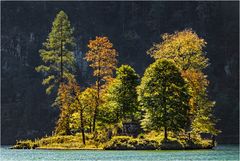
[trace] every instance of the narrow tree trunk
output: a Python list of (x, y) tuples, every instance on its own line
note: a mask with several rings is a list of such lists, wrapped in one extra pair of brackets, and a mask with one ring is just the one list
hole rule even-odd
[(98, 68), (97, 83), (97, 97), (96, 106), (94, 110), (93, 126), (93, 132), (95, 132), (96, 120), (97, 114), (97, 110), (99, 105), (100, 97), (100, 78), (101, 80), (100, 75), (100, 66), (101, 68), (100, 63), (100, 56), (98, 53), (99, 58), (98, 56)]
[(90, 121), (89, 125), (90, 133), (92, 132), (92, 122)]
[(85, 133), (84, 129), (83, 116), (83, 111), (81, 108), (80, 112), (80, 116), (81, 126), (82, 140), (82, 141), (85, 146)]
[(212, 146), (214, 147), (216, 143), (215, 142), (215, 135), (212, 135)]
[(167, 132), (167, 128), (168, 127), (164, 126), (164, 140), (167, 140), (168, 138)]
[[(164, 88), (163, 93), (163, 99), (164, 113), (164, 139), (167, 140), (167, 135), (168, 137), (167, 132), (167, 118), (166, 103), (166, 99), (165, 94), (166, 88)], [(163, 86), (165, 87), (165, 82), (164, 80)]]
[(69, 122), (69, 116), (67, 116), (66, 121), (66, 135), (70, 135), (70, 131)]
[(63, 82), (63, 60), (62, 56), (63, 58), (62, 49), (62, 40), (61, 43), (61, 51), (60, 49), (61, 55), (61, 66), (60, 64), (61, 68), (61, 76), (60, 80), (62, 80), (59, 82)]
[(61, 69), (60, 74), (60, 82), (63, 82), (63, 53), (62, 48), (63, 50), (62, 37), (62, 23), (61, 26), (61, 34), (60, 32), (61, 37), (61, 41), (60, 54), (61, 63), (60, 66)]
[(99, 95), (100, 91), (99, 78), (98, 76), (97, 87), (97, 97), (96, 106), (94, 110), (93, 124), (93, 132), (95, 132), (96, 121), (97, 113), (97, 109), (99, 105), (100, 93)]
[[(85, 135), (84, 126), (83, 119), (84, 121), (83, 116), (83, 106), (82, 108), (81, 103), (79, 99), (78, 98), (77, 96), (76, 98), (80, 106), (80, 123), (81, 121), (80, 125), (82, 136), (82, 141), (85, 146)], [(75, 95), (76, 97), (76, 94)]]
[(96, 115), (97, 107), (95, 107), (93, 121), (93, 133), (95, 130)]

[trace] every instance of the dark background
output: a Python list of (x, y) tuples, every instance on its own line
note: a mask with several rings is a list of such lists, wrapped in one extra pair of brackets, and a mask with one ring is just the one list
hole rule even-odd
[(239, 2), (1, 2), (1, 144), (12, 144), (19, 139), (41, 137), (45, 135), (50, 135), (54, 127), (58, 112), (56, 108), (50, 107), (52, 98), (45, 94), (45, 89), (41, 84), (42, 76), (33, 69), (41, 63), (38, 51), (41, 47), (51, 29), (53, 19), (60, 10), (64, 10), (68, 15), (72, 24), (75, 29), (74, 33), (77, 41), (77, 49), (76, 53), (79, 61), (79, 66), (78, 77), (83, 86), (92, 82), (91, 72), (84, 61), (81, 58), (86, 51), (87, 41), (97, 36), (108, 36), (119, 53), (119, 64), (129, 64), (133, 66), (139, 74), (143, 74), (145, 68), (154, 61), (145, 53), (151, 46), (153, 42), (159, 42), (161, 33), (171, 33), (182, 30), (186, 28), (192, 28), (201, 37), (207, 41), (207, 55), (210, 59), (211, 65), (207, 68), (205, 72), (210, 80), (209, 93), (211, 99), (216, 101), (215, 115), (219, 120), (217, 127), (223, 132), (217, 138), (218, 143), (238, 143), (239, 137), (239, 70)]

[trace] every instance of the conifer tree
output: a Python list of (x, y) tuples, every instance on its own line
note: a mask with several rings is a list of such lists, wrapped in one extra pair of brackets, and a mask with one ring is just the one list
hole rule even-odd
[(75, 45), (73, 35), (73, 30), (71, 27), (68, 17), (64, 11), (60, 11), (57, 15), (53, 22), (51, 31), (49, 34), (47, 39), (45, 43), (43, 43), (43, 49), (39, 50), (43, 63), (44, 64), (37, 67), (36, 66), (36, 71), (41, 72), (42, 72), (45, 78), (44, 79), (42, 83), (43, 85), (47, 85), (46, 93), (49, 94), (53, 91), (53, 89), (58, 87), (61, 82), (67, 82), (68, 80), (73, 78), (74, 64), (75, 60), (73, 52), (73, 48)]

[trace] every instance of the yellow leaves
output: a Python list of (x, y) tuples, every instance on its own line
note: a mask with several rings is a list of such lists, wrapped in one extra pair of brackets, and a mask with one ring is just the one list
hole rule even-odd
[(49, 75), (48, 77), (43, 80), (42, 84), (45, 85), (49, 84), (49, 83), (55, 79), (55, 76), (53, 75)]
[(193, 31), (191, 29), (187, 29), (185, 30), (180, 32), (176, 32), (173, 34), (164, 34), (162, 35), (162, 39), (163, 41), (161, 43), (155, 44), (153, 46), (147, 53), (156, 59), (160, 59), (165, 58), (174, 60), (177, 66), (184, 70), (189, 69), (200, 69), (200, 70), (208, 66), (208, 60), (205, 56), (205, 52), (204, 54), (203, 49), (205, 47), (206, 43), (203, 39), (199, 38), (197, 34)]

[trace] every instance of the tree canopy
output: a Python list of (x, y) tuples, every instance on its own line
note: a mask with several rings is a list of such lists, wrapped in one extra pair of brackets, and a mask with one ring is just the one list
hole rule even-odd
[(203, 50), (203, 49), (207, 43), (206, 43), (204, 39), (199, 38), (198, 36), (193, 30), (189, 29), (186, 29), (180, 32), (176, 32), (173, 34), (168, 34), (166, 33), (162, 35), (162, 42), (153, 44), (152, 48), (149, 49), (147, 53), (156, 59), (162, 59), (164, 58), (169, 60), (173, 60), (179, 68), (183, 70), (192, 69), (196, 69), (200, 70), (205, 68), (209, 65), (208, 61), (209, 61), (207, 57), (206, 59), (206, 54)]

